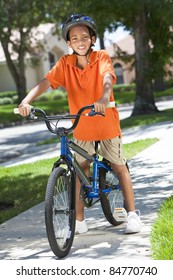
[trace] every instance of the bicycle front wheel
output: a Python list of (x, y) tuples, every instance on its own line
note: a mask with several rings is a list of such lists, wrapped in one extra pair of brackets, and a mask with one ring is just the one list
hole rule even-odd
[(100, 200), (103, 212), (108, 222), (115, 226), (117, 226), (121, 224), (125, 221), (126, 215), (126, 211), (124, 208), (124, 198), (121, 189), (118, 185), (118, 183), (117, 182), (117, 186), (111, 186), (107, 185), (106, 180), (106, 175), (107, 171), (103, 168), (101, 168), (99, 172), (99, 180), (100, 196)]
[(56, 167), (52, 172), (49, 178), (46, 191), (45, 202), (45, 218), (46, 230), (49, 243), (52, 251), (57, 257), (62, 258), (66, 256), (69, 252), (71, 248), (74, 237), (75, 231), (75, 175), (73, 171), (69, 168), (65, 169), (66, 168)]

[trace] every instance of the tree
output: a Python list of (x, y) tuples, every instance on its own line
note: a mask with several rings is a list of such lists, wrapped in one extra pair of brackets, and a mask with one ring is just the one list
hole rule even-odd
[(23, 99), (26, 94), (26, 89), (25, 66), (25, 57), (26, 53), (34, 52), (31, 46), (31, 39), (30, 35), (32, 28), (38, 25), (42, 21), (44, 10), (44, 5), (42, 5), (42, 1), (34, 1), (24, 0), (26, 1), (18, 0), (12, 0), (4, 1), (6, 0), (1, 0), (0, 5), (0, 19), (1, 17), (0, 26), (0, 41), (2, 45), (5, 55), (7, 64), (10, 72), (15, 82), (18, 94), (18, 98), (19, 102)]
[(136, 97), (132, 115), (136, 115), (148, 113), (157, 112), (158, 111), (155, 105), (153, 89), (151, 77), (149, 74), (150, 64), (150, 60), (149, 53), (150, 55), (149, 39), (147, 27), (147, 8), (144, 3), (143, 5), (139, 6), (137, 11), (134, 16), (133, 23), (132, 27), (135, 41), (135, 59), (136, 81)]
[[(146, 1), (141, 1), (134, 15), (134, 19), (132, 22), (132, 27), (133, 33), (135, 40), (135, 59), (136, 81), (136, 97), (132, 115), (136, 115), (148, 113), (159, 112), (155, 104), (153, 89), (154, 90), (153, 82), (155, 86), (159, 82), (160, 86), (162, 82), (162, 89), (163, 87), (163, 81), (165, 74), (164, 67), (169, 62), (172, 57), (172, 51), (173, 45), (171, 41), (172, 33), (170, 32), (170, 28), (172, 21), (172, 1), (163, 0), (153, 1), (150, 0)], [(164, 12), (170, 14), (169, 18), (165, 16)], [(168, 11), (171, 10), (171, 13)]]
[(152, 73), (151, 74), (153, 78), (154, 82), (154, 89), (159, 91), (165, 89), (165, 84), (164, 77), (170, 78), (172, 75), (172, 71), (170, 71), (170, 67), (166, 67), (172, 64), (173, 48), (173, 32), (171, 31), (172, 19), (173, 15), (171, 6), (171, 1), (158, 1), (156, 4), (158, 7), (151, 12), (152, 14), (148, 23), (148, 28), (149, 36), (151, 41), (150, 56), (151, 66), (150, 68)]

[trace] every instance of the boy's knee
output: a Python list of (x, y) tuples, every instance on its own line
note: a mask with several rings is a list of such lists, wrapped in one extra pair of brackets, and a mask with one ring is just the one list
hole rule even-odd
[(82, 169), (86, 169), (90, 167), (90, 162), (87, 160), (83, 161), (85, 162), (80, 163), (80, 165)]
[(121, 165), (113, 164), (111, 165), (113, 170), (117, 175), (118, 177), (118, 175), (122, 175), (126, 173), (127, 171), (126, 165)]

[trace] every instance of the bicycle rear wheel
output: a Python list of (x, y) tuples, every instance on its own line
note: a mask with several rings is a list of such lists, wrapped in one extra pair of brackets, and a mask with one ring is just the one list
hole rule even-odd
[(69, 252), (71, 248), (74, 237), (75, 231), (75, 175), (73, 171), (68, 168), (67, 169), (59, 167), (56, 167), (52, 172), (49, 178), (46, 191), (45, 200), (45, 218), (46, 230), (49, 243), (52, 251), (57, 257), (62, 258), (66, 256)]
[[(112, 225), (117, 226), (121, 224), (125, 221), (126, 216), (126, 212), (124, 203), (124, 199), (118, 180), (116, 185), (114, 186), (109, 186), (106, 181), (106, 173), (107, 173), (106, 169), (102, 168), (101, 168), (99, 172), (99, 180), (100, 196), (100, 200), (103, 212), (108, 222), (110, 222)], [(119, 213), (118, 215), (115, 210), (115, 209), (120, 212)]]

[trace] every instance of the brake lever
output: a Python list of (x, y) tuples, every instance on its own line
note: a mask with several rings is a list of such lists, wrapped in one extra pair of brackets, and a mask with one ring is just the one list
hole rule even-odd
[(90, 116), (100, 115), (101, 116), (106, 116), (100, 112), (95, 112), (95, 109), (94, 108), (92, 109), (91, 110), (87, 115)]
[(29, 116), (27, 118), (31, 120), (37, 119), (39, 117), (35, 116), (35, 108), (31, 106), (31, 110)]

